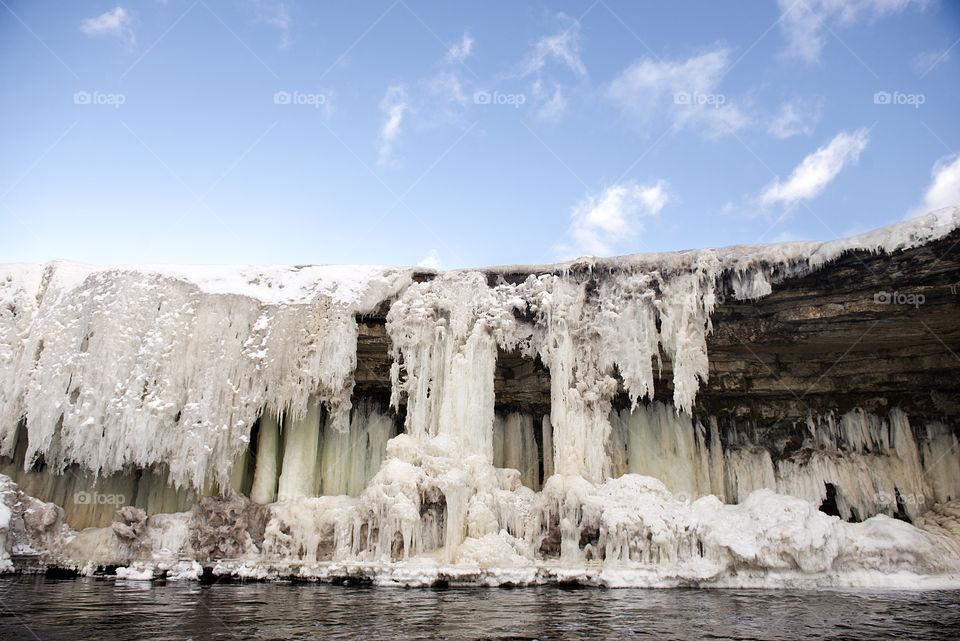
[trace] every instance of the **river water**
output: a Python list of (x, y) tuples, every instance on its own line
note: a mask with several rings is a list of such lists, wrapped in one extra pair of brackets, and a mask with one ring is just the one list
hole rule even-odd
[(705, 639), (927, 639), (960, 638), (960, 591), (839, 591), (654, 589), (464, 588), (434, 589), (370, 588), (307, 583), (158, 583), (97, 579), (52, 579), (38, 576), (0, 577), (0, 639), (194, 640), (219, 639), (625, 639), (648, 638)]

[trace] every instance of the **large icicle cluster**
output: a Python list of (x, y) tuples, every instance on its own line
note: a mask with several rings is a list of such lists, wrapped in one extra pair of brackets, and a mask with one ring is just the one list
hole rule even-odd
[(620, 377), (634, 404), (653, 393), (655, 363), (663, 352), (673, 363), (676, 406), (689, 413), (699, 385), (707, 376), (706, 334), (714, 304), (714, 284), (719, 274), (719, 261), (700, 258), (679, 273), (665, 276), (659, 272), (622, 270), (613, 275), (587, 270), (530, 276), (520, 284), (499, 283), (489, 287), (484, 273), (470, 271), (445, 273), (430, 282), (411, 285), (392, 306), (387, 321), (395, 358), (392, 374), (394, 407), (407, 397), (407, 432), (416, 438), (448, 433), (469, 452), (493, 460), (493, 377), (498, 348), (539, 357), (550, 371), (554, 464), (558, 473), (582, 475), (596, 482), (611, 474), (604, 447), (610, 432), (609, 415)]
[(218, 269), (210, 268), (195, 279), (191, 270), (97, 269), (55, 262), (42, 268), (13, 266), (0, 273), (0, 370), (0, 451), (9, 456), (16, 444), (18, 426), (25, 420), (26, 466), (40, 457), (56, 472), (75, 462), (96, 473), (110, 474), (131, 466), (143, 468), (166, 463), (172, 483), (202, 489), (209, 479), (226, 487), (235, 456), (248, 446), (250, 428), (265, 407), (282, 409), (295, 421), (306, 417), (311, 396), (327, 403), (338, 429), (346, 429), (356, 355), (356, 315), (369, 312), (409, 283), (410, 271), (378, 268), (279, 268), (273, 272), (237, 269), (230, 273), (236, 282), (220, 279)]
[(514, 311), (523, 304), (517, 297), (507, 299), (502, 288), (488, 289), (485, 275), (477, 272), (443, 274), (431, 282), (411, 285), (392, 306), (387, 318), (387, 330), (393, 345), (394, 364), (391, 370), (393, 389), (391, 404), (396, 407), (403, 392), (407, 399), (406, 432), (418, 439), (445, 433), (457, 441), (471, 454), (483, 456), (490, 463), (493, 457), (494, 377), (498, 347), (512, 349), (520, 343)]

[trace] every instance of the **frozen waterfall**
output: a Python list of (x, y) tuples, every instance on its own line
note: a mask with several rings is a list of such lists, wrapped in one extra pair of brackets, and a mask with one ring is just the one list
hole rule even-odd
[[(755, 421), (697, 411), (697, 394), (710, 375), (707, 343), (715, 308), (723, 298), (761, 299), (782, 282), (813, 273), (850, 251), (889, 252), (921, 246), (952, 233), (960, 224), (956, 208), (843, 241), (746, 247), (575, 261), (564, 264), (445, 272), (373, 267), (183, 267), (97, 268), (66, 263), (0, 266), (0, 571), (29, 561), (96, 573), (101, 566), (124, 565), (131, 576), (197, 577), (203, 570), (246, 577), (357, 578), (387, 584), (422, 585), (444, 580), (498, 585), (572, 581), (608, 585), (960, 585), (960, 444), (955, 420), (917, 422), (901, 409), (812, 413), (793, 429), (788, 454), (775, 456), (757, 437)], [(549, 372), (549, 408), (498, 407), (496, 372), (503, 353)], [(390, 346), (389, 395), (357, 393), (358, 321), (379, 318)]]

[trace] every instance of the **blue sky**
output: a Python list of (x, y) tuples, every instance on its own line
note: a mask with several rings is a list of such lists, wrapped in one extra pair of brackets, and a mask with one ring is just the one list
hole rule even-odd
[(170, 0), (63, 2), (0, 0), (0, 231), (0, 262), (35, 262), (61, 258), (94, 263), (304, 263), (424, 264), (443, 268), (552, 261), (582, 254), (606, 255), (845, 236), (888, 224), (936, 207), (960, 203), (960, 5), (906, 0), (781, 0), (777, 2), (516, 2), (307, 2), (303, 0)]

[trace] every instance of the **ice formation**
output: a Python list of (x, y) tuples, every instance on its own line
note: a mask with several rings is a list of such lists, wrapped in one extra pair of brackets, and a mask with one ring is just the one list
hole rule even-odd
[[(417, 585), (441, 581), (520, 584), (573, 581), (606, 585), (911, 585), (942, 581), (960, 584), (960, 444), (950, 424), (915, 425), (898, 408), (878, 417), (861, 411), (809, 417), (797, 453), (775, 461), (766, 448), (736, 440), (737, 424), (692, 412), (708, 370), (706, 339), (719, 293), (752, 300), (769, 294), (776, 283), (818, 269), (852, 248), (888, 252), (930, 242), (960, 227), (960, 208), (843, 241), (734, 248), (575, 261), (551, 266), (417, 274), (411, 269), (307, 267), (275, 268), (94, 268), (63, 263), (0, 267), (0, 473), (0, 570), (26, 555), (92, 572), (102, 565), (122, 565), (118, 578), (198, 578), (206, 569), (248, 577), (362, 578), (390, 584)], [(502, 352), (539, 360), (550, 373), (550, 412), (544, 415), (496, 412), (494, 373)], [(390, 403), (353, 399), (359, 317), (386, 308), (386, 331), (392, 346)], [(672, 403), (653, 398), (666, 359), (673, 385)], [(630, 406), (613, 407), (621, 391)], [(104, 506), (101, 495), (125, 500)]]
[(304, 421), (317, 398), (329, 407), (336, 429), (346, 429), (356, 355), (356, 315), (369, 312), (409, 283), (410, 270), (371, 268), (282, 268), (261, 272), (237, 269), (233, 282), (217, 276), (232, 273), (224, 267), (192, 280), (187, 276), (200, 268), (159, 270), (94, 268), (53, 262), (42, 267), (11, 265), (0, 278), (0, 366), (0, 451), (8, 455), (14, 450), (21, 419), (25, 420), (28, 465), (40, 458), (57, 472), (74, 462), (95, 473), (111, 474), (132, 465), (143, 469), (165, 463), (172, 484), (200, 489), (211, 480), (226, 487), (234, 458), (247, 446), (252, 425), (266, 407), (285, 413), (293, 423)]

